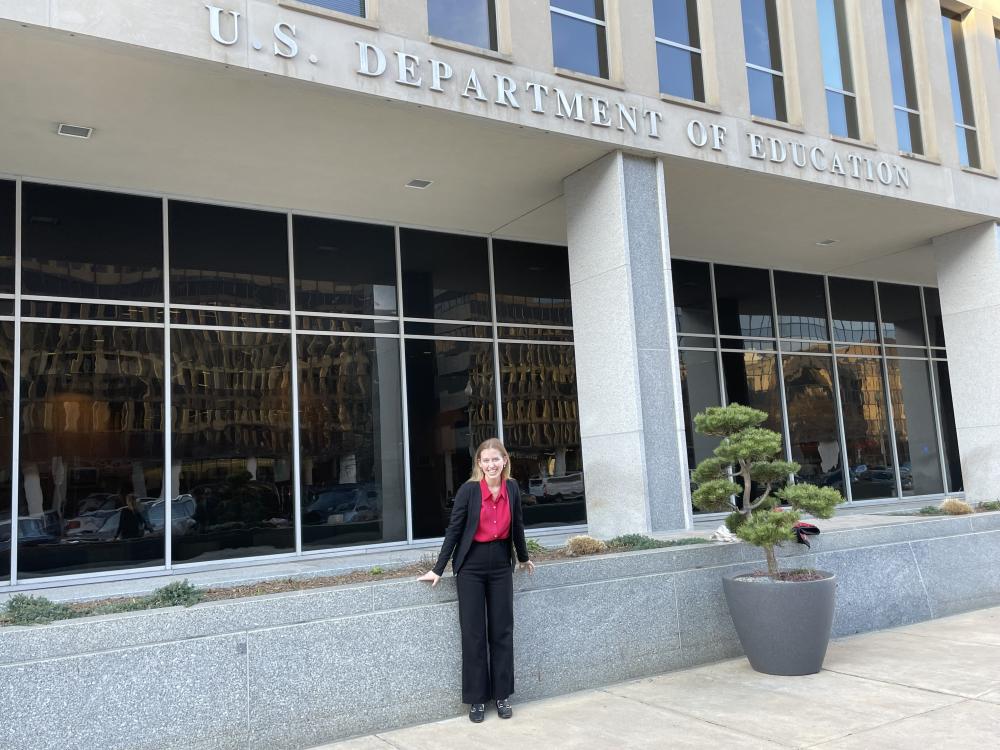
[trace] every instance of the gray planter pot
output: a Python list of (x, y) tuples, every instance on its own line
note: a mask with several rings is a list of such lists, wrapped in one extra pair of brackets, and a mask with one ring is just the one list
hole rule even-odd
[(821, 669), (831, 632), (834, 610), (836, 583), (834, 574), (817, 570), (824, 578), (816, 581), (782, 582), (767, 579), (751, 581), (739, 580), (744, 573), (723, 576), (723, 586), (730, 613), (745, 653), (753, 669), (760, 672), (777, 675), (801, 675), (817, 673)]

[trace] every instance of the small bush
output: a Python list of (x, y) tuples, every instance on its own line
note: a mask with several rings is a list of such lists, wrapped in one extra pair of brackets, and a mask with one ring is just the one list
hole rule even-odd
[(981, 512), (1000, 511), (1000, 501), (985, 501), (977, 504), (976, 509), (977, 511)]
[(640, 534), (627, 534), (610, 539), (607, 543), (608, 547), (615, 550), (630, 551), (655, 549), (696, 544), (707, 543), (711, 540), (695, 537), (667, 540), (661, 540)]
[(964, 501), (956, 498), (947, 498), (940, 504), (940, 510), (946, 514), (951, 515), (962, 515), (974, 513), (973, 507)]
[(378, 576), (384, 574), (384, 569), (380, 566), (374, 566), (369, 570), (369, 574), (374, 576)]
[(567, 540), (566, 548), (572, 556), (582, 556), (602, 553), (607, 551), (608, 547), (604, 542), (587, 535), (578, 535)]
[(13, 625), (23, 625), (46, 624), (56, 620), (65, 619), (74, 617), (74, 612), (68, 605), (54, 602), (44, 597), (38, 597), (18, 594), (14, 596), (7, 602), (3, 611), (4, 619)]
[(534, 554), (540, 554), (546, 551), (546, 549), (537, 539), (531, 538), (527, 540), (526, 544), (529, 555)]
[(143, 608), (149, 608), (179, 606), (189, 607), (201, 601), (204, 595), (202, 591), (186, 580), (169, 584), (156, 590), (145, 599)]
[(945, 515), (945, 512), (940, 508), (936, 506), (925, 506), (916, 511), (919, 515), (935, 516)]

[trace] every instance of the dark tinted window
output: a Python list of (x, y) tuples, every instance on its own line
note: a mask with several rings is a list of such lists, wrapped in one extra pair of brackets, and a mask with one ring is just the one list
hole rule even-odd
[(693, 470), (699, 462), (711, 456), (714, 449), (718, 443), (718, 438), (707, 436), (694, 430), (693, 418), (707, 408), (720, 405), (720, 391), (717, 355), (715, 351), (699, 351), (679, 350), (679, 361), (682, 399), (689, 470)]
[(723, 374), (726, 390), (727, 404), (738, 403), (766, 412), (769, 416), (763, 426), (781, 432), (782, 413), (777, 370), (777, 355), (755, 352), (722, 352)]
[(692, 261), (676, 260), (671, 262), (671, 271), (677, 331), (683, 333), (714, 333), (714, 321), (712, 293), (709, 264)]
[(882, 369), (883, 361), (877, 358), (840, 357), (837, 362), (849, 474), (853, 500), (897, 497), (895, 470), (892, 462)]
[(498, 322), (561, 325), (572, 326), (568, 253), (567, 248), (503, 240), (493, 240), (494, 279)]
[(103, 191), (24, 183), (22, 215), (22, 289), (25, 294), (159, 302), (163, 301), (163, 254), (162, 203), (160, 199), (127, 195)]
[(843, 342), (860, 343), (878, 343), (878, 337), (874, 289), (873, 282), (831, 277), (829, 281), (831, 307), (835, 340)]
[(489, 277), (487, 239), (483, 238), (407, 229), (400, 230), (404, 315), (409, 317), (489, 321), (491, 317), (489, 298)]
[(964, 489), (957, 435), (949, 372), (947, 363), (943, 361), (937, 361), (932, 363), (935, 368), (935, 387), (939, 410), (940, 423), (946, 462), (948, 484), (947, 490), (951, 492), (958, 492)]
[(776, 271), (774, 276), (780, 335), (786, 338), (815, 339), (821, 340), (829, 338), (827, 323), (826, 294), (822, 276)]
[(887, 359), (887, 372), (890, 390), (901, 484), (903, 496), (925, 495), (943, 492), (940, 458), (927, 360)]
[(295, 270), (296, 308), (301, 311), (355, 314), (395, 314), (397, 310), (396, 272), (394, 231), (393, 227), (297, 216), (293, 218)]
[(806, 482), (820, 486), (832, 486), (842, 492), (844, 479), (841, 461), (841, 448), (837, 420), (831, 357), (784, 355), (782, 359), (792, 461), (800, 464), (801, 468), (796, 477), (797, 481)]
[(16, 209), (15, 182), (0, 180), (0, 292), (14, 293), (14, 273)]
[(884, 283), (879, 282), (878, 287), (884, 342), (903, 345), (925, 346), (925, 339), (919, 287)]
[(945, 339), (939, 292), (936, 288), (924, 287), (924, 295), (928, 327), (930, 338), (930, 345), (936, 347), (945, 347)]
[(287, 217), (283, 214), (171, 200), (169, 208), (170, 240), (170, 295), (172, 304), (187, 304), (289, 309), (287, 233)]
[(720, 335), (767, 337), (774, 336), (769, 273), (763, 269), (746, 268), (716, 265), (715, 270), (716, 294), (717, 298)]
[(0, 510), (0, 582), (7, 581), (10, 573), (10, 555), (11, 521), (9, 499), (11, 495), (11, 476), (13, 461), (12, 448), (13, 426), (13, 387), (15, 380), (14, 363), (14, 322), (0, 322), (0, 497), (8, 499), (7, 507)]

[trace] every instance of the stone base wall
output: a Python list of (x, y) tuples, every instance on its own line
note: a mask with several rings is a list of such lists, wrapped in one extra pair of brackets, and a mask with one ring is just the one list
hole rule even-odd
[[(333, 740), (460, 714), (460, 652), (454, 582), (449, 576), (434, 590), (408, 579), (69, 621), (44, 626), (0, 629), (0, 748), (51, 749), (247, 748), (273, 750), (306, 748)], [(760, 564), (759, 552), (742, 544), (702, 546), (620, 554), (541, 565), (532, 577), (516, 573), (515, 618), (517, 701), (564, 693), (736, 656), (741, 652), (722, 595), (720, 574)], [(1000, 513), (955, 518), (906, 520), (888, 525), (824, 532), (812, 546), (784, 550), (785, 565), (827, 569), (838, 575), (837, 636), (902, 625), (1000, 603)]]

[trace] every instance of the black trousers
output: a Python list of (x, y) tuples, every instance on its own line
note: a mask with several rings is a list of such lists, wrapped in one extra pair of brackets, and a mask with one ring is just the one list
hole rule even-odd
[(462, 699), (464, 703), (484, 703), (509, 697), (514, 691), (513, 638), (513, 588), (509, 539), (483, 543), (474, 542), (457, 576), (457, 586), (462, 644)]

